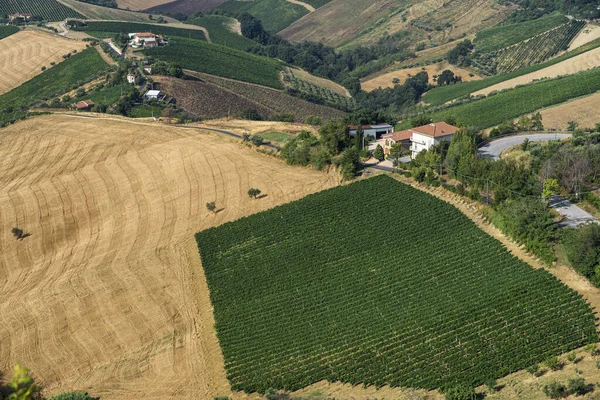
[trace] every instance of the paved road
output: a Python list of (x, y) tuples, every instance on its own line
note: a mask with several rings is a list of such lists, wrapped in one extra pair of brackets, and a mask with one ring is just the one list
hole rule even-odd
[(584, 210), (580, 208), (561, 196), (552, 196), (549, 201), (549, 205), (562, 215), (566, 217), (566, 221), (561, 222), (558, 226), (564, 227), (577, 228), (579, 224), (590, 222), (600, 223), (595, 217)]
[(530, 142), (541, 141), (546, 141), (569, 138), (572, 135), (568, 133), (542, 133), (538, 134), (511, 136), (494, 140), (479, 148), (478, 153), (484, 157), (490, 157), (494, 159), (499, 159), (502, 152), (514, 146), (521, 144), (528, 138)]

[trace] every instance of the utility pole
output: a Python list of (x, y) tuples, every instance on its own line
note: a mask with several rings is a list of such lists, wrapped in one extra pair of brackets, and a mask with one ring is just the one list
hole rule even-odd
[(489, 206), (490, 203), (490, 198), (489, 183), (489, 179), (486, 179), (486, 190), (487, 194), (486, 197), (486, 201)]

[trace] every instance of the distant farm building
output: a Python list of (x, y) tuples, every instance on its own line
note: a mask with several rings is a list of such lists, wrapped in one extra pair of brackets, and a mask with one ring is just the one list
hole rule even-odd
[(428, 149), (444, 140), (451, 141), (453, 135), (460, 129), (444, 122), (437, 122), (409, 129), (406, 131), (411, 132), (411, 145), (410, 149), (412, 153), (412, 159), (420, 152)]
[(136, 75), (134, 74), (128, 74), (127, 77), (127, 82), (130, 84), (134, 84), (136, 79)]
[(129, 33), (130, 43), (131, 47), (136, 48), (152, 48), (157, 47), (165, 43), (163, 37), (159, 35), (154, 34), (150, 32), (144, 32), (140, 33)]
[(156, 100), (160, 99), (161, 95), (160, 91), (158, 90), (150, 90), (144, 95), (145, 99), (150, 100), (154, 99)]
[(148, 73), (148, 74), (152, 74), (152, 67), (150, 66), (145, 66), (144, 69), (144, 71)]
[[(384, 135), (392, 133), (394, 129), (393, 125), (385, 124), (380, 125), (362, 125), (363, 132), (365, 137), (371, 136), (374, 139), (380, 139)], [(357, 130), (359, 126), (349, 126), (349, 134), (353, 136), (356, 135)]]
[(9, 20), (10, 22), (14, 22), (17, 20), (29, 21), (32, 17), (32, 14), (24, 13), (16, 13), (9, 15)]
[(408, 130), (401, 131), (386, 134), (382, 136), (383, 142), (384, 154), (388, 155), (393, 144), (401, 143), (402, 150), (407, 151), (410, 149), (411, 144), (412, 132)]
[(90, 100), (85, 100), (72, 104), (72, 108), (79, 110), (88, 110), (92, 108), (95, 104)]

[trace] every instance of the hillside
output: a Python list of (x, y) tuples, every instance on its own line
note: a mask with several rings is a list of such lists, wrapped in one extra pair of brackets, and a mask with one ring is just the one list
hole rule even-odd
[(204, 15), (189, 21), (188, 24), (192, 24), (204, 27), (208, 30), (211, 41), (213, 43), (241, 50), (245, 50), (256, 45), (256, 42), (241, 35), (241, 28), (239, 22), (233, 18), (220, 15)]
[(73, 30), (87, 32), (93, 36), (104, 37), (111, 37), (118, 33), (126, 33), (150, 31), (156, 34), (163, 35), (168, 37), (175, 36), (179, 36), (199, 40), (206, 40), (206, 36), (199, 26), (190, 24), (169, 24), (147, 23), (112, 21), (88, 21), (85, 26), (73, 28)]
[(303, 122), (309, 115), (316, 115), (327, 121), (331, 119), (344, 117), (344, 113), (335, 109), (307, 102), (274, 89), (237, 81), (228, 80), (199, 73), (187, 72), (197, 80), (185, 80), (162, 77), (156, 79), (160, 84), (160, 89), (177, 99), (178, 106), (200, 117), (209, 118), (215, 118), (238, 115), (249, 110), (254, 110), (264, 119), (269, 119), (284, 114), (292, 114), (296, 122)]
[(0, 95), (5, 93), (19, 86), (42, 72), (42, 67), (50, 68), (52, 62), (57, 64), (64, 61), (63, 55), (86, 49), (85, 42), (64, 39), (51, 34), (32, 30), (18, 32), (0, 41), (0, 67), (4, 73), (0, 76)]
[(0, 16), (9, 15), (15, 13), (29, 13), (35, 16), (39, 16), (48, 21), (59, 21), (68, 18), (83, 18), (82, 14), (66, 6), (59, 1), (55, 0), (11, 0), (0, 2)]
[[(176, 399), (207, 399), (231, 394), (213, 325), (212, 308), (193, 236), (195, 232), (296, 199), (337, 184), (335, 176), (304, 169), (288, 167), (285, 163), (243, 147), (221, 135), (151, 123), (131, 122), (117, 118), (92, 119), (54, 115), (35, 118), (3, 129), (0, 138), (0, 225), (0, 269), (2, 276), (0, 338), (9, 345), (0, 346), (0, 357), (4, 372), (17, 362), (29, 366), (52, 395), (67, 389), (83, 390), (104, 400), (131, 398)], [(16, 224), (32, 236), (17, 242), (9, 232)], [(268, 197), (251, 201), (245, 192), (251, 187), (259, 187)], [(209, 213), (204, 205), (214, 200), (221, 211), (216, 214)]]
[(118, 7), (122, 9), (127, 9), (135, 11), (139, 11), (167, 4), (172, 2), (175, 0), (117, 0)]
[(192, 15), (199, 11), (204, 12), (214, 8), (228, 0), (176, 0), (147, 9), (148, 12), (158, 12), (179, 13), (187, 15)]
[[(149, 14), (118, 9), (98, 6), (76, 0), (56, 0), (89, 19), (96, 20), (132, 21), (137, 22), (150, 22)], [(179, 22), (176, 20), (169, 17), (162, 17), (170, 23)]]
[(287, 0), (257, 0), (251, 1), (230, 0), (218, 6), (217, 9), (229, 12), (235, 14), (241, 12), (247, 12), (260, 20), (264, 28), (269, 32), (276, 33), (282, 30), (310, 12), (303, 6)]

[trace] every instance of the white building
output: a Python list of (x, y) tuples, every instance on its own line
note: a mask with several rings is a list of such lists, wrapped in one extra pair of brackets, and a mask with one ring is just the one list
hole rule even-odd
[(455, 133), (460, 129), (444, 122), (437, 122), (408, 129), (408, 131), (412, 133), (410, 151), (411, 149), (411, 158), (415, 158), (418, 153), (424, 150), (427, 150), (433, 146), (439, 144), (442, 140), (450, 141)]
[(145, 95), (144, 97), (149, 100), (152, 99), (156, 99), (157, 101), (160, 97), (160, 91), (158, 90), (149, 90)]
[[(388, 134), (393, 132), (394, 128), (392, 125), (386, 124), (382, 124), (380, 125), (362, 125), (363, 132), (365, 137), (371, 136), (374, 139), (380, 139), (382, 135)], [(357, 130), (359, 126), (349, 126), (349, 134), (353, 136), (356, 135)]]
[(128, 74), (127, 77), (127, 82), (130, 84), (134, 84), (136, 79), (136, 75), (134, 74)]
[(129, 43), (131, 47), (135, 48), (139, 48), (144, 47), (149, 48), (156, 47), (164, 43), (164, 39), (162, 36), (154, 34), (150, 32), (143, 32), (139, 33), (130, 33), (129, 38), (131, 39)]

